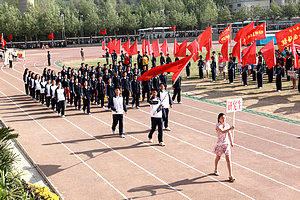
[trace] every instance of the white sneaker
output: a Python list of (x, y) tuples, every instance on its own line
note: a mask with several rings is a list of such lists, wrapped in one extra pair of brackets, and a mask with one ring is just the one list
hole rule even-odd
[(172, 130), (168, 127), (166, 128), (165, 129), (165, 130), (170, 131)]
[(107, 107), (104, 106), (101, 108), (105, 109)]
[(149, 143), (153, 143), (153, 139), (149, 139)]
[(91, 115), (91, 113), (88, 113), (88, 115)]
[(65, 118), (65, 115), (60, 116), (63, 118)]
[(182, 104), (181, 100), (179, 103), (178, 101), (178, 104)]
[(125, 138), (125, 135), (123, 134), (119, 136), (122, 138)]
[(136, 109), (140, 109), (139, 105), (138, 107), (137, 105)]
[(161, 146), (165, 146), (165, 143), (164, 142), (160, 142), (159, 145)]
[(116, 132), (112, 130), (112, 134), (114, 135), (115, 133)]

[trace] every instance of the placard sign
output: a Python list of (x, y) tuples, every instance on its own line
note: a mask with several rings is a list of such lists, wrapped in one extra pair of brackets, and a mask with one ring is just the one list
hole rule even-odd
[(237, 98), (239, 99), (231, 99), (227, 100), (226, 105), (226, 112), (228, 113), (233, 112), (242, 111), (242, 98)]
[(296, 78), (296, 72), (291, 70), (287, 70), (287, 75), (291, 77), (292, 78)]

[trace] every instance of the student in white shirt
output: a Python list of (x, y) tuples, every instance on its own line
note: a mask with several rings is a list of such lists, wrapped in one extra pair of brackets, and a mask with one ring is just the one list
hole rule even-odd
[(61, 112), (61, 117), (65, 117), (65, 105), (66, 95), (65, 90), (62, 86), (61, 82), (58, 82), (57, 89), (56, 87), (55, 94), (55, 98), (57, 102), (57, 114), (59, 115)]
[(40, 101), (40, 95), (41, 87), (40, 80), (40, 76), (37, 74), (35, 77), (34, 83), (35, 91), (36, 96), (35, 96), (37, 101)]
[(51, 79), (49, 79), (48, 78), (47, 83), (45, 87), (45, 91), (46, 105), (48, 109), (50, 105), (51, 96), (51, 92), (50, 90), (51, 84)]
[(45, 81), (45, 77), (43, 76), (41, 76), (41, 80), (40, 83), (41, 87), (40, 94), (40, 100), (41, 104), (44, 104), (45, 96), (45, 89), (47, 82)]
[(54, 108), (55, 110), (56, 101), (55, 96), (55, 92), (57, 87), (56, 82), (56, 80), (54, 80), (53, 79), (52, 84), (50, 87), (51, 101), (52, 111), (55, 112)]
[(120, 89), (119, 88), (115, 88), (115, 94), (111, 99), (111, 108), (113, 117), (112, 132), (114, 134), (115, 134), (115, 130), (118, 123), (119, 123), (119, 134), (121, 138), (125, 138), (125, 136), (123, 130), (123, 112), (124, 110), (127, 115), (127, 112), (126, 103), (125, 103), (123, 98), (120, 93)]
[(162, 82), (160, 85), (160, 90), (158, 94), (158, 96), (162, 102), (162, 107), (163, 111), (162, 114), (165, 130), (170, 131), (172, 131), (171, 130), (168, 125), (169, 108), (172, 108), (173, 103), (171, 98), (167, 90), (165, 90), (165, 86)]
[(150, 105), (151, 121), (151, 130), (148, 136), (149, 142), (151, 143), (153, 142), (152, 137), (153, 134), (156, 128), (157, 126), (158, 128), (158, 137), (159, 145), (161, 146), (165, 146), (165, 144), (163, 141), (163, 127), (162, 110), (162, 106), (161, 101), (159, 97), (157, 97), (158, 92), (154, 89), (152, 89), (151, 94), (152, 92), (152, 96), (151, 96), (149, 101)]

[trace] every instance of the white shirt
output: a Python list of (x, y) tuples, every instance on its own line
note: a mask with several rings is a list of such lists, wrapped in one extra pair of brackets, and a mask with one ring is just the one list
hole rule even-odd
[(41, 90), (40, 80), (39, 82), (39, 80), (35, 80), (35, 89), (37, 90)]
[(41, 93), (44, 94), (45, 92), (45, 87), (47, 83), (48, 82), (44, 81), (42, 82), (41, 80), (40, 85), (44, 87), (42, 88), (41, 89)]
[(52, 84), (50, 87), (52, 91), (52, 95), (54, 98), (55, 94), (55, 90), (57, 89), (57, 86), (55, 85), (53, 86)]
[(35, 81), (34, 78), (31, 78), (31, 85), (33, 89), (34, 87), (35, 83), (34, 85)]
[(124, 110), (123, 105), (123, 97), (121, 96), (116, 96), (118, 97), (113, 97), (113, 105), (116, 110), (117, 111), (112, 111), (112, 114), (123, 114), (123, 108)]
[(156, 112), (159, 106), (160, 106), (161, 101), (158, 97), (154, 99), (152, 99), (152, 101), (156, 101), (158, 103), (156, 104), (150, 104), (150, 111), (151, 117), (158, 118), (162, 118), (162, 110), (161, 110), (158, 112)]
[(160, 98), (162, 102), (162, 106), (165, 108), (169, 108), (170, 106), (170, 101), (168, 93), (165, 89), (164, 91), (160, 91)]
[(60, 101), (64, 101), (65, 99), (65, 95), (64, 94), (65, 90), (62, 88), (59, 89), (58, 87), (56, 90), (57, 96), (57, 100)]
[(46, 95), (47, 97), (51, 96), (50, 90), (51, 84), (46, 84), (45, 89), (46, 87), (47, 94)]

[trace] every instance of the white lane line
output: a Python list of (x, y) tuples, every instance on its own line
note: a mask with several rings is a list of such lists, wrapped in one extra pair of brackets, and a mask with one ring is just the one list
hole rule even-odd
[[(61, 141), (55, 136), (47, 129), (42, 125), (34, 118), (24, 110), (16, 103), (9, 97), (1, 91), (0, 91), (2, 94), (3, 95), (13, 103), (24, 113), (29, 117), (36, 123), (45, 131), (51, 136), (59, 143), (63, 146), (73, 155), (78, 159), (93, 172), (100, 178), (116, 191), (119, 195), (120, 194), (123, 198), (128, 199), (125, 195), (121, 192), (107, 180), (99, 173), (82, 159), (73, 151)], [(0, 78), (2, 80), (6, 82), (4, 79)]]
[[(142, 170), (147, 173), (151, 176), (167, 186), (171, 189), (175, 191), (187, 199), (192, 199), (180, 191), (170, 185), (158, 177), (156, 176), (152, 173), (136, 163), (125, 156), (111, 147), (107, 145), (107, 144), (96, 138), (92, 135), (69, 120), (65, 118), (62, 118), (66, 121), (92, 138), (105, 146), (122, 157)], [(11, 84), (5, 80), (1, 78), (0, 79), (2, 80), (16, 89), (22, 93), (25, 94), (25, 93), (18, 88)], [(17, 79), (19, 78), (14, 77)], [(19, 80), (21, 81), (20, 78)]]
[[(254, 135), (248, 133), (235, 129), (236, 132), (239, 132), (246, 135), (262, 140), (268, 142), (281, 146), (287, 148), (297, 151), (300, 151), (300, 149), (295, 148), (290, 146), (285, 145), (271, 140), (267, 139)], [(172, 112), (174, 112), (191, 118), (201, 121), (215, 125), (216, 124), (210, 121), (199, 118), (188, 114), (183, 113), (178, 111), (172, 110)]]
[[(249, 168), (232, 161), (232, 164), (234, 164), (240, 167), (250, 171), (258, 175), (275, 182), (279, 184), (287, 187), (295, 191), (300, 192), (300, 190), (292, 186), (286, 184), (282, 182), (276, 180), (272, 178), (258, 172)], [(176, 140), (189, 145), (195, 148), (203, 151), (210, 154), (210, 155), (215, 156), (213, 153), (203, 149), (197, 146), (185, 141), (171, 135), (166, 133), (163, 134), (166, 135)], [(128, 119), (144, 126), (150, 128), (149, 126), (143, 123), (137, 121), (128, 117), (125, 117)], [(186, 128), (190, 128), (188, 127), (180, 124), (176, 122), (172, 122), (173, 123), (177, 124)], [(195, 131), (199, 131), (198, 130), (191, 128), (192, 129)], [(203, 132), (202, 134), (207, 134)], [(256, 152), (259, 154), (260, 154), (260, 152)], [(171, 121), (169, 119), (169, 122), (171, 122)]]
[[(143, 141), (133, 136), (129, 135), (128, 136), (135, 140), (148, 146), (157, 151), (174, 160), (182, 164), (188, 168), (190, 168), (199, 173), (203, 175), (207, 175), (207, 173), (205, 173), (198, 169), (193, 166), (190, 165), (176, 158), (171, 155), (170, 155), (155, 147), (148, 144)], [(255, 199), (246, 194), (241, 191), (226, 184), (213, 177), (209, 176), (206, 176), (209, 178), (221, 184), (246, 197), (250, 199)], [(100, 119), (92, 115), (89, 116), (100, 122), (110, 127), (111, 127), (111, 125)], [(127, 118), (131, 120), (131, 119), (127, 117), (124, 118)], [(147, 126), (146, 126), (146, 127), (150, 128)], [(132, 121), (134, 121), (133, 119)]]
[[(236, 119), (236, 120), (241, 122), (246, 123), (263, 128), (273, 130), (271, 131), (276, 131), (284, 134), (296, 137), (299, 137), (299, 135), (297, 135), (284, 131), (272, 128), (267, 126), (261, 125), (246, 121), (240, 119)], [(182, 104), (181, 105), (188, 107), (205, 112), (210, 113), (215, 115), (217, 114), (219, 114), (211, 111), (201, 109), (193, 106)], [(246, 113), (249, 114), (256, 116), (263, 117), (269, 120), (271, 119), (263, 116), (257, 115), (255, 115), (251, 113)], [(207, 102), (202, 102), (192, 99), (190, 99), (194, 101), (211, 105), (213, 105), (214, 104), (205, 103)], [(220, 107), (224, 109), (225, 109), (225, 108), (218, 105), (214, 105)], [(300, 125), (294, 124), (293, 125), (297, 126), (299, 126)], [(275, 120), (277, 121), (279, 120), (273, 119), (271, 120)], [(280, 122), (284, 122), (285, 121), (278, 121)], [(293, 124), (288, 123), (290, 125), (292, 125)], [(230, 118), (232, 117), (227, 117)], [(187, 99), (189, 99), (188, 97)], [(286, 123), (288, 122), (285, 122)]]

